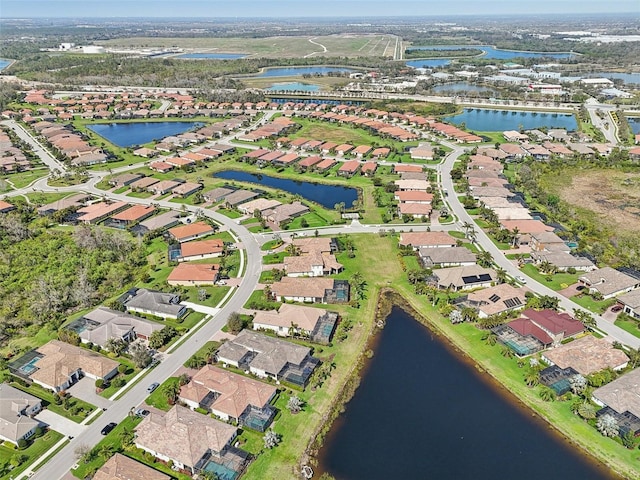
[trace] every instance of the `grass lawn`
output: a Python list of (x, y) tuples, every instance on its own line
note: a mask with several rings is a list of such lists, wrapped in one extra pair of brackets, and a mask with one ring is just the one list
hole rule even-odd
[(135, 198), (143, 198), (141, 199), (153, 197), (151, 196), (155, 195), (152, 192), (140, 191), (131, 191), (131, 192), (127, 194), (127, 196)]
[(36, 169), (3, 176), (0, 176), (0, 179), (5, 180), (9, 182), (17, 189), (19, 189), (27, 186), (36, 180), (46, 176), (49, 174), (49, 170), (46, 168), (38, 168)]
[(595, 313), (600, 314), (604, 313), (607, 309), (616, 303), (615, 298), (599, 301), (594, 300), (590, 295), (582, 294), (571, 297), (571, 300), (577, 303), (587, 309)]
[(293, 230), (303, 228), (312, 228), (321, 227), (329, 225), (328, 221), (317, 213), (313, 211), (301, 216), (294, 219), (287, 225), (287, 229)]
[(241, 213), (235, 210), (227, 209), (223, 208), (219, 208), (215, 210), (215, 211), (232, 219), (235, 219), (241, 217), (242, 215)]
[(280, 252), (269, 254), (263, 256), (263, 264), (267, 265), (276, 264), (282, 263), (284, 258), (288, 255), (287, 253), (283, 251), (284, 252)]
[(274, 276), (272, 270), (263, 270), (260, 275), (259, 282), (259, 283), (264, 284), (272, 283), (275, 281)]
[(146, 402), (149, 405), (157, 408), (164, 411), (167, 411), (171, 409), (173, 405), (170, 405), (167, 400), (166, 394), (164, 392), (164, 388), (168, 385), (177, 384), (179, 380), (178, 377), (170, 377), (163, 382), (160, 386), (156, 388), (154, 392), (147, 397)]
[(254, 290), (251, 295), (245, 304), (243, 308), (249, 308), (250, 310), (252, 304), (257, 304), (265, 306), (269, 309), (273, 309), (277, 310), (281, 304), (280, 302), (272, 301), (267, 301), (264, 296), (263, 290)]
[[(69, 410), (65, 409), (62, 404), (57, 406), (54, 401), (54, 396), (52, 392), (36, 384), (26, 387), (16, 382), (10, 383), (14, 387), (31, 394), (41, 399), (43, 406), (49, 410), (77, 423), (82, 422), (96, 407), (78, 398), (71, 396), (69, 402)], [(78, 413), (71, 412), (74, 408), (78, 409)]]
[(614, 323), (616, 326), (622, 329), (635, 336), (640, 338), (640, 330), (638, 327), (640, 323), (632, 319), (616, 319)]
[(466, 236), (464, 232), (456, 231), (448, 231), (449, 235), (455, 238), (460, 239), (466, 239)]
[(547, 276), (539, 272), (539, 271), (533, 264), (527, 264), (522, 267), (522, 272), (555, 291), (561, 290), (577, 282), (579, 274), (557, 273), (551, 276), (551, 281), (547, 282)]
[[(29, 447), (24, 450), (19, 450), (7, 441), (0, 444), (0, 479), (18, 478), (23, 471), (32, 463), (43, 455), (59, 441), (63, 438), (62, 434), (52, 430), (49, 430), (41, 437), (34, 440)], [(29, 458), (19, 466), (10, 470), (9, 461), (14, 454), (24, 455)]]
[(279, 247), (283, 244), (283, 240), (271, 240), (262, 245), (261, 249), (262, 251), (266, 251), (278, 248)]
[[(205, 354), (210, 351), (213, 350), (217, 349), (221, 344), (220, 342), (214, 341), (207, 341), (204, 345), (193, 354), (191, 358), (196, 357), (204, 357)], [(184, 362), (187, 363), (189, 362)]]
[(100, 394), (102, 397), (109, 398), (118, 391), (122, 388), (125, 388), (132, 378), (140, 372), (140, 369), (136, 368), (133, 363), (128, 358), (119, 357), (118, 360), (121, 363), (127, 365), (127, 370), (124, 374), (118, 374), (118, 376), (114, 378), (123, 377), (126, 381), (125, 385), (121, 387), (117, 387), (113, 386), (113, 378), (110, 382), (110, 386), (104, 389)]
[[(220, 303), (231, 287), (225, 286), (215, 286), (211, 287), (206, 287), (190, 288), (184, 300), (195, 303), (212, 307), (216, 307)], [(207, 298), (203, 301), (198, 298), (199, 294), (198, 291), (202, 289), (205, 290), (207, 294)]]
[(268, 232), (270, 231), (270, 228), (266, 227), (262, 227), (261, 225), (256, 225), (249, 227), (248, 230), (253, 233)]

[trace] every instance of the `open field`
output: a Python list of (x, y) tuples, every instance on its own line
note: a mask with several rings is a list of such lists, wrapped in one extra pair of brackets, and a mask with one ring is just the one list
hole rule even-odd
[(628, 173), (609, 169), (605, 170), (596, 169), (585, 171), (565, 171), (562, 175), (557, 174), (546, 176), (544, 180), (550, 190), (560, 196), (560, 198), (575, 207), (593, 212), (597, 218), (597, 221), (615, 231), (631, 233), (640, 231), (640, 173)]
[[(384, 34), (342, 34), (312, 37), (278, 36), (262, 38), (184, 38), (164, 37), (152, 38), (138, 37), (110, 40), (97, 43), (106, 47), (148, 48), (156, 47), (160, 48), (175, 47), (183, 49), (187, 52), (210, 53), (243, 53), (253, 57), (292, 58), (311, 56), (323, 56), (327, 57), (348, 56), (352, 57), (363, 56), (379, 57), (384, 56), (392, 56), (396, 41), (395, 36)], [(322, 46), (326, 48), (325, 52)]]

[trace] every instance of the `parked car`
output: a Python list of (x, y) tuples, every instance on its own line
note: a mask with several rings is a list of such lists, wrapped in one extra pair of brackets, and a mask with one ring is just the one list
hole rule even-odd
[(141, 418), (145, 417), (150, 413), (149, 411), (142, 408), (137, 408), (134, 413), (137, 417), (141, 417)]
[(623, 308), (623, 306), (621, 305), (616, 305), (611, 308), (611, 312), (612, 312), (616, 313), (621, 311)]
[(110, 433), (117, 425), (117, 424), (113, 422), (109, 422), (101, 431), (102, 436), (103, 435), (106, 435)]
[(528, 283), (527, 282), (526, 278), (522, 276), (518, 275), (520, 276), (516, 276), (516, 280), (524, 284)]
[(147, 391), (148, 393), (152, 393), (159, 385), (159, 383), (158, 382), (154, 382), (148, 386)]

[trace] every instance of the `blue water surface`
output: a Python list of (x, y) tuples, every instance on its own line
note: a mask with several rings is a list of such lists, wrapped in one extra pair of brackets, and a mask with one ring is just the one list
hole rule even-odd
[(540, 58), (545, 57), (558, 59), (571, 58), (574, 54), (566, 52), (562, 53), (556, 53), (536, 52), (509, 50), (498, 49), (491, 46), (483, 45), (438, 45), (436, 46), (418, 46), (409, 48), (408, 50), (452, 50), (479, 49), (486, 53), (480, 56), (483, 58), (505, 60), (517, 58)]
[(459, 125), (464, 123), (467, 129), (478, 131), (497, 131), (518, 130), (521, 126), (525, 130), (543, 127), (554, 128), (564, 128), (569, 131), (575, 131), (577, 128), (577, 122), (573, 115), (565, 114), (541, 112), (500, 110), (465, 108), (463, 112), (454, 116), (444, 117), (445, 121)]
[(213, 178), (220, 178), (237, 181), (254, 183), (300, 195), (304, 198), (319, 204), (328, 209), (333, 209), (336, 204), (343, 202), (347, 208), (351, 207), (353, 203), (358, 197), (357, 189), (353, 188), (334, 185), (319, 184), (303, 181), (296, 181), (287, 179), (272, 177), (267, 175), (250, 173), (233, 170), (227, 170), (213, 174)]
[(122, 148), (145, 144), (154, 140), (160, 140), (165, 137), (179, 134), (204, 125), (200, 122), (131, 122), (129, 123), (120, 123), (98, 124), (92, 125), (87, 127), (110, 142)]

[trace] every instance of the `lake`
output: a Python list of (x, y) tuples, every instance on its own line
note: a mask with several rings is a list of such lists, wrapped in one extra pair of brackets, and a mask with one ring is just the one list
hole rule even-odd
[(306, 199), (319, 204), (328, 209), (332, 210), (337, 203), (343, 202), (347, 208), (351, 207), (354, 201), (358, 200), (358, 194), (355, 188), (346, 187), (335, 185), (319, 184), (303, 181), (296, 181), (288, 179), (279, 178), (261, 174), (255, 174), (241, 171), (231, 170), (227, 170), (213, 174), (213, 178), (222, 178), (222, 179), (253, 183), (285, 191), (290, 193), (299, 195)]
[(435, 46), (422, 46), (412, 47), (407, 50), (454, 50), (477, 49), (481, 50), (485, 53), (480, 57), (488, 59), (494, 59), (505, 60), (517, 58), (541, 58), (545, 57), (558, 59), (571, 58), (574, 54), (568, 52), (556, 53), (534, 52), (498, 49), (491, 46), (483, 45), (439, 45)]
[(640, 117), (627, 117), (628, 122), (634, 134), (640, 134)]
[(543, 127), (554, 128), (564, 128), (571, 132), (577, 130), (577, 123), (574, 115), (556, 113), (523, 111), (497, 110), (487, 109), (465, 108), (463, 112), (454, 116), (444, 117), (445, 121), (460, 125), (464, 122), (467, 129), (477, 131), (496, 131), (519, 130), (521, 126), (525, 130)]
[(366, 369), (360, 385), (345, 411), (334, 424), (320, 452), (318, 473), (328, 472), (338, 480), (440, 479), (477, 480), (515, 479), (519, 480), (560, 479), (579, 479), (602, 480), (611, 477), (577, 453), (567, 441), (552, 433), (542, 421), (532, 419), (531, 412), (515, 405), (494, 387), (485, 382), (474, 368), (460, 359), (427, 329), (398, 307), (394, 307), (374, 348), (375, 354)]
[(281, 91), (279, 92), (288, 91), (296, 91), (315, 92), (320, 90), (320, 85), (302, 83), (300, 82), (291, 82), (289, 83), (274, 83), (269, 87), (264, 90), (271, 91)]
[(179, 134), (195, 128), (201, 127), (204, 124), (200, 122), (133, 122), (129, 123), (119, 123), (97, 124), (86, 127), (117, 146), (125, 148), (143, 144), (170, 136)]
[(0, 59), (0, 72), (11, 64), (12, 60)]
[(492, 94), (496, 93), (499, 91), (493, 88), (480, 85), (477, 85), (466, 82), (457, 82), (434, 86), (430, 89), (435, 93), (451, 92), (455, 93), (474, 92), (488, 92)]
[(427, 59), (425, 60), (414, 60), (406, 62), (406, 65), (415, 68), (434, 68), (443, 66), (447, 65), (451, 63), (451, 61), (447, 59)]
[(305, 74), (316, 75), (325, 75), (329, 73), (348, 72), (352, 72), (355, 70), (341, 67), (332, 67), (320, 66), (318, 67), (287, 67), (267, 68), (262, 73), (254, 75), (254, 77), (278, 77), (301, 76)]
[(191, 53), (179, 55), (173, 58), (184, 59), (212, 59), (223, 60), (246, 58), (248, 55), (246, 54), (216, 53)]

